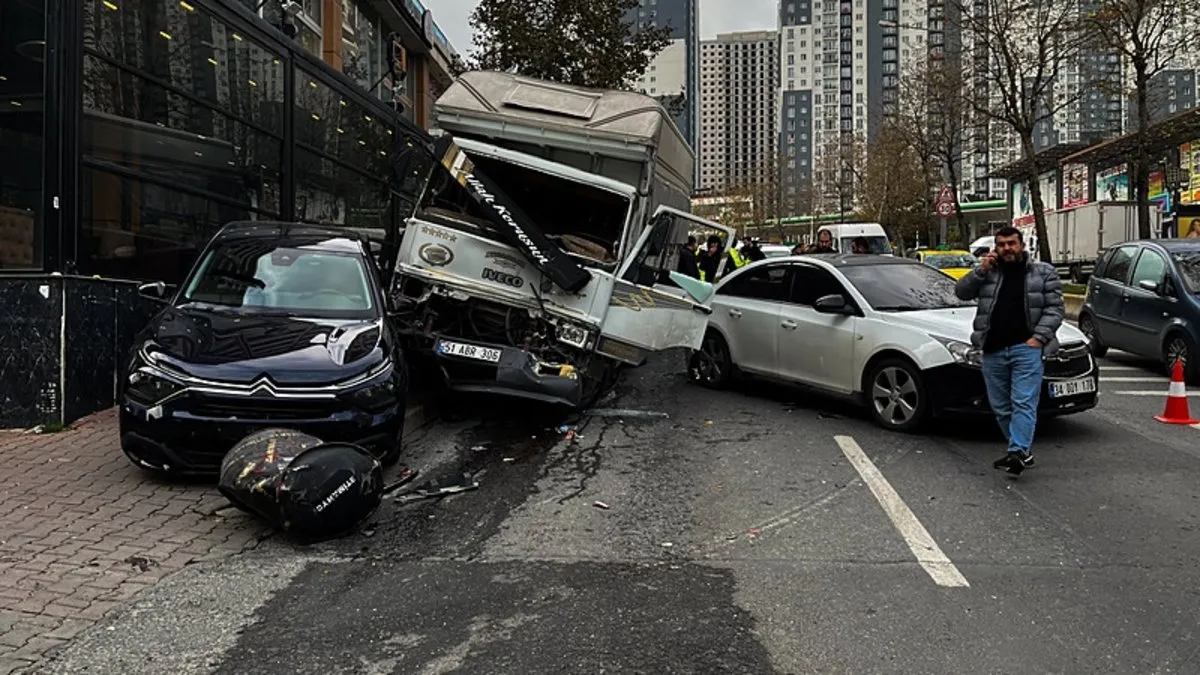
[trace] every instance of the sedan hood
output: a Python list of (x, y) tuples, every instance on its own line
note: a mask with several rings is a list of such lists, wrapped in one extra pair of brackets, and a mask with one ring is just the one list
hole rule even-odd
[[(887, 323), (894, 325), (902, 325), (934, 335), (961, 341), (969, 344), (972, 331), (972, 326), (976, 312), (976, 307), (881, 313), (887, 317)], [(1058, 341), (1063, 345), (1087, 342), (1085, 336), (1074, 326), (1064, 322), (1057, 332)]]
[(312, 319), (239, 313), (221, 309), (172, 307), (155, 317), (141, 346), (142, 350), (171, 369), (198, 378), (220, 382), (246, 384), (265, 376), (279, 385), (324, 385), (356, 377), (380, 364), (388, 352), (383, 342), (389, 338), (380, 321)]

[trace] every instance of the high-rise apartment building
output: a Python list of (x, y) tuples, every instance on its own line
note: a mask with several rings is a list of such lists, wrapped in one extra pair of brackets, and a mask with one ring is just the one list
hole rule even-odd
[(700, 81), (699, 188), (725, 191), (746, 188), (761, 189), (776, 182), (778, 170), (776, 161), (778, 68), (778, 34), (771, 30), (717, 35), (715, 40), (703, 41), (700, 46)]
[(630, 11), (626, 19), (634, 24), (635, 29), (643, 27), (669, 27), (671, 42), (652, 61), (638, 83), (639, 88), (647, 94), (656, 98), (666, 106), (684, 137), (695, 150), (697, 146), (698, 110), (699, 72), (697, 0), (639, 0), (639, 7)]
[(780, 37), (780, 110), (779, 147), (784, 208), (797, 213), (815, 208), (825, 211), (852, 207), (853, 194), (833, 194), (832, 184), (852, 185), (854, 151), (878, 133), (888, 105), (895, 105), (901, 72), (915, 59), (924, 59), (929, 51), (928, 40), (933, 27), (926, 24), (934, 0), (781, 0), (779, 7)]

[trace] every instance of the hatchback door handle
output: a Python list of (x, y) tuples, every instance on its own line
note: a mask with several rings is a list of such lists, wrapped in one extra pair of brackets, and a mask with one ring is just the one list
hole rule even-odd
[(782, 327), (787, 329), (792, 330), (796, 329), (798, 325), (795, 321), (789, 320), (784, 320), (780, 323)]
[(728, 315), (734, 318), (739, 318), (743, 316), (743, 312), (739, 310), (735, 309), (728, 310)]

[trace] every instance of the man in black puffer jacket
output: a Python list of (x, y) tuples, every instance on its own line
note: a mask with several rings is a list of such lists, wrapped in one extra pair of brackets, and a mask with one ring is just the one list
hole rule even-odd
[(972, 344), (983, 352), (982, 368), (990, 405), (1008, 442), (1008, 452), (993, 464), (995, 468), (1018, 474), (1035, 464), (1031, 450), (1044, 371), (1043, 355), (1054, 355), (1059, 347), (1056, 333), (1065, 318), (1062, 284), (1053, 265), (1034, 261), (1026, 251), (1020, 230), (1005, 226), (995, 233), (995, 249), (984, 257), (980, 266), (957, 281), (956, 295), (963, 300), (979, 299), (971, 338)]

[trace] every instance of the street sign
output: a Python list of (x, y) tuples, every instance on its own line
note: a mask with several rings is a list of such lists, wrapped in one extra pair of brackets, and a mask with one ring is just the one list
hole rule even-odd
[(936, 202), (935, 211), (938, 216), (945, 217), (951, 215), (954, 211), (954, 198), (951, 189), (949, 185), (943, 185)]

